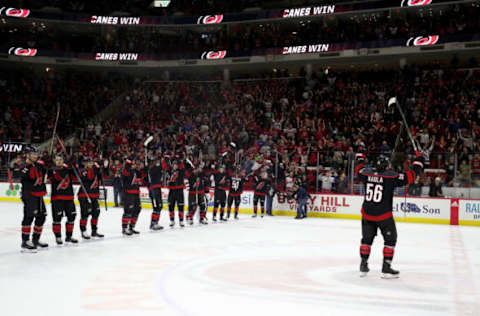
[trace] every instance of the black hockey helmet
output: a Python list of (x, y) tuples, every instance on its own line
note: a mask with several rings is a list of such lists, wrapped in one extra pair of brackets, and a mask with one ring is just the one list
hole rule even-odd
[(386, 170), (389, 165), (389, 159), (388, 157), (384, 155), (380, 155), (377, 159), (376, 164), (376, 171), (378, 172), (382, 172)]

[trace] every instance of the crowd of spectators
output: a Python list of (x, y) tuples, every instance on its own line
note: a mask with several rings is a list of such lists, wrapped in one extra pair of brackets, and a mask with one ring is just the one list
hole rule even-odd
[[(473, 70), (450, 70), (409, 68), (403, 71), (394, 70), (353, 72), (317, 71), (310, 78), (300, 77), (204, 82), (151, 82), (84, 73), (60, 73), (41, 79), (35, 77), (8, 84), (3, 96), (8, 106), (2, 117), (1, 140), (20, 138), (28, 142), (42, 141), (51, 136), (57, 100), (62, 104), (62, 115), (58, 129), (59, 135), (66, 135), (77, 131), (70, 146), (72, 151), (87, 156), (109, 158), (111, 163), (137, 153), (143, 153), (143, 141), (149, 134), (155, 136), (152, 146), (162, 151), (181, 152), (208, 160), (218, 161), (224, 152), (229, 152), (225, 159), (232, 162), (235, 158), (248, 173), (262, 165), (270, 164), (280, 188), (292, 188), (295, 179), (302, 179), (308, 182), (310, 191), (320, 190), (348, 192), (352, 185), (348, 179), (351, 163), (356, 152), (365, 152), (372, 160), (380, 153), (391, 154), (401, 127), (399, 116), (385, 105), (387, 96), (404, 94), (404, 105), (411, 131), (427, 161), (427, 169), (444, 170), (442, 181), (448, 185), (476, 185), (471, 176), (480, 171), (480, 149), (478, 139), (480, 135), (480, 72)], [(128, 87), (118, 104), (114, 115), (106, 120), (86, 122)], [(408, 140), (405, 136), (396, 150), (401, 153), (402, 162), (412, 154)], [(425, 184), (431, 183), (430, 176), (418, 180)], [(235, 154), (230, 142), (236, 143)]]
[(0, 117), (0, 138), (1, 142), (12, 141), (19, 141), (38, 144), (51, 137), (55, 122), (57, 110), (60, 106), (60, 118), (57, 129), (60, 136), (69, 135), (76, 127), (85, 125), (87, 121), (107, 105), (129, 85), (128, 77), (110, 73), (104, 74), (93, 72), (82, 72), (56, 71), (50, 68), (21, 69), (5, 69), (0, 75), (0, 96), (3, 110)]
[(25, 25), (0, 24), (0, 31), (5, 42), (12, 46), (31, 47), (62, 52), (90, 53), (99, 52), (129, 52), (153, 54), (196, 52), (215, 50), (226, 50), (238, 52), (298, 45), (325, 43), (348, 43), (353, 44), (362, 42), (387, 41), (405, 40), (413, 36), (427, 35), (454, 36), (471, 35), (480, 33), (480, 6), (469, 4), (446, 5), (443, 10), (414, 10), (400, 11), (388, 10), (358, 14), (338, 15), (314, 19), (296, 20), (283, 20), (272, 22), (241, 23), (216, 25), (208, 28), (171, 26), (166, 27), (126, 27), (90, 25), (61, 25), (57, 23), (44, 23), (25, 21)]

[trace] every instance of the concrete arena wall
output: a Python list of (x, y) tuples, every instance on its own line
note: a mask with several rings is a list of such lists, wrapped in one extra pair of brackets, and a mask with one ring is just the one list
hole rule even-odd
[[(405, 222), (460, 225), (480, 226), (480, 200), (451, 198), (414, 198), (394, 197), (393, 212), (396, 221)], [(361, 219), (360, 212), (364, 196), (343, 194), (312, 194), (307, 205), (309, 217), (314, 217), (353, 219)], [(275, 195), (273, 203), (273, 215), (296, 216), (297, 203)], [(0, 183), (0, 201), (11, 201), (20, 202), (20, 184), (14, 182), (14, 189), (12, 190), (9, 183)], [(240, 213), (252, 213), (253, 191), (247, 191), (242, 195), (240, 209)], [(142, 208), (152, 209), (147, 188), (141, 187), (141, 196)], [(113, 187), (107, 185), (107, 206), (113, 206)], [(162, 196), (164, 203), (164, 209), (167, 209), (168, 189), (162, 189)], [(47, 194), (45, 198), (45, 203), (50, 203), (50, 186), (47, 184)], [(209, 211), (213, 209), (212, 192), (209, 199)], [(185, 201), (187, 201), (187, 193), (185, 189)], [(75, 185), (75, 192), (80, 186)], [(104, 205), (103, 198), (99, 204)]]

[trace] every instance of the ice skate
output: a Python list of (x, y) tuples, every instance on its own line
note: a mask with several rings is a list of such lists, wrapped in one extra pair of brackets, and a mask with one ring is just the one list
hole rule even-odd
[(48, 248), (48, 244), (40, 241), (41, 240), (37, 240), (32, 243), (38, 248), (36, 249), (47, 250)]
[(104, 235), (99, 233), (95, 230), (91, 232), (93, 233), (92, 234), (91, 237), (94, 238), (104, 238)]
[(150, 230), (154, 231), (158, 231), (163, 229), (163, 226), (161, 226), (157, 223), (151, 223), (150, 228)]
[(172, 219), (171, 218), (169, 226), (172, 228), (174, 227), (175, 223), (176, 222)]
[(201, 217), (200, 220), (200, 224), (204, 225), (208, 225), (208, 222), (206, 217)]
[(141, 233), (133, 228), (135, 227), (130, 227), (130, 231), (131, 233), (137, 235)]
[(125, 236), (131, 236), (132, 234), (132, 233), (129, 228), (123, 228), (122, 230), (122, 234)]
[(65, 244), (68, 245), (74, 245), (78, 244), (78, 240), (71, 237), (67, 237), (65, 240)]
[(81, 235), (82, 239), (89, 240), (91, 238), (86, 232), (82, 232)]
[(360, 277), (365, 277), (370, 270), (368, 266), (368, 261), (362, 259), (360, 266)]
[(382, 272), (382, 276), (380, 276), (384, 279), (390, 279), (399, 278), (399, 271), (395, 270), (391, 268), (391, 264), (387, 262), (385, 262), (383, 263)]
[(30, 241), (23, 241), (21, 245), (21, 252), (24, 253), (36, 253), (37, 251), (37, 247)]
[(63, 244), (63, 242), (61, 237), (56, 237), (55, 239), (58, 246), (64, 245)]

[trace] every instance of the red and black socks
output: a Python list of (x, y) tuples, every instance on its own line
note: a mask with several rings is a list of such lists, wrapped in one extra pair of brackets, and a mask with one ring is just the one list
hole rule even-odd
[(61, 238), (61, 226), (60, 222), (53, 222), (52, 226), (52, 230), (56, 238)]
[(367, 261), (369, 257), (371, 250), (371, 246), (366, 244), (361, 244), (360, 249), (360, 255), (362, 259), (363, 260)]

